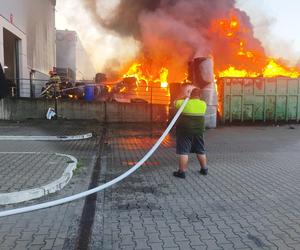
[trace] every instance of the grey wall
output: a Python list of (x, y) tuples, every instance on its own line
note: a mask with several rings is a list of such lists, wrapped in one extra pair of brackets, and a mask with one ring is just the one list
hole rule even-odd
[[(147, 122), (151, 121), (151, 105), (140, 103), (135, 104), (133, 103), (108, 103), (96, 102), (90, 103), (83, 101), (59, 100), (58, 105), (58, 116), (65, 119), (94, 119), (104, 123), (104, 121), (111, 122)], [(25, 99), (4, 99), (0, 100), (0, 120), (15, 120), (38, 119), (45, 119), (47, 111), (49, 107), (54, 107), (54, 100), (36, 99)], [(163, 105), (152, 105), (152, 116), (154, 121), (159, 122), (166, 122), (168, 117), (168, 108)]]
[(83, 46), (81, 40), (80, 42), (79, 37), (77, 41), (76, 54), (76, 59), (77, 57), (76, 66), (76, 79), (79, 80), (93, 80), (96, 74), (96, 70), (92, 62), (90, 57), (87, 53), (87, 52)]
[(95, 77), (96, 71), (86, 51), (83, 47), (81, 42), (78, 37), (76, 31), (62, 30), (56, 30), (56, 52), (57, 68), (71, 68), (75, 72), (77, 80), (91, 80)]
[(58, 68), (69, 68), (73, 70), (76, 75), (76, 69), (76, 62), (77, 58), (76, 57), (76, 50), (77, 36), (75, 31), (61, 30), (57, 30), (56, 33), (56, 58), (57, 64), (56, 64)]

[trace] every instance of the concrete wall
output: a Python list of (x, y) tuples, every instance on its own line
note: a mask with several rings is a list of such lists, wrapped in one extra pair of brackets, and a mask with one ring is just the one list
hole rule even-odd
[[(58, 100), (58, 114), (60, 118), (69, 119), (94, 119), (104, 123), (105, 119), (108, 122), (147, 122), (151, 121), (151, 114), (152, 112), (153, 121), (160, 122), (165, 122), (168, 118), (168, 107), (163, 105), (153, 105), (151, 110), (151, 105), (140, 103), (113, 103), (95, 102), (89, 103), (84, 101)], [(38, 119), (45, 119), (47, 111), (49, 107), (54, 107), (54, 100), (36, 99), (25, 99), (4, 99), (0, 100), (0, 120), (15, 120)]]
[[(0, 0), (0, 61), (4, 66), (3, 45), (3, 28), (7, 29), (20, 39), (20, 65), (21, 70), (20, 75), (21, 78), (29, 78), (29, 71), (34, 70), (43, 74), (47, 75), (49, 70), (56, 64), (55, 47), (55, 0)], [(30, 89), (27, 83), (21, 83), (20, 95), (25, 97), (30, 95)]]

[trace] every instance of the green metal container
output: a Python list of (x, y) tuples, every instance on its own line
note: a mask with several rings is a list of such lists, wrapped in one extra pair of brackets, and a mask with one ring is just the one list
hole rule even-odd
[(276, 121), (296, 121), (298, 122), (300, 118), (300, 78), (295, 79), (279, 77), (277, 78), (221, 78), (218, 82), (218, 97), (219, 101), (218, 112), (222, 123), (237, 121), (241, 122), (248, 121)]

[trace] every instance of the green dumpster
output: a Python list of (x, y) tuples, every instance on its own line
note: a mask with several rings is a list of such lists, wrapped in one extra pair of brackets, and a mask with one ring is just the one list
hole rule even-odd
[(276, 78), (220, 78), (218, 81), (218, 109), (219, 117), (222, 123), (238, 121), (238, 122), (251, 121), (275, 121), (273, 122), (282, 121), (299, 121), (300, 117), (300, 78), (293, 79), (293, 78), (278, 77)]

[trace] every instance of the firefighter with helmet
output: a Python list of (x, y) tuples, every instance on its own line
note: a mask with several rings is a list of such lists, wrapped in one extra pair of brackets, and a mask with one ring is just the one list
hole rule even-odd
[(50, 72), (49, 70), (49, 76), (50, 76), (49, 80), (46, 84), (46, 86), (42, 88), (42, 93), (40, 94), (49, 99), (54, 97), (58, 98), (60, 94), (61, 80), (59, 76), (58, 76), (56, 72), (51, 70)]
[(60, 93), (61, 81), (60, 77), (57, 75), (56, 71), (49, 71), (50, 78), (49, 82), (52, 86), (52, 91), (54, 95), (52, 96), (59, 97)]

